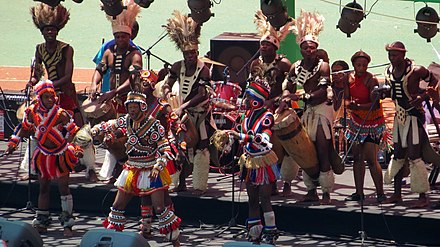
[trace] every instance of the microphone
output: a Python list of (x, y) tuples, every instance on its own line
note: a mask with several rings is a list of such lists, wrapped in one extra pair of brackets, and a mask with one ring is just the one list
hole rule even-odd
[(373, 90), (372, 89), (372, 93), (376, 93), (375, 92), (379, 93), (383, 93), (390, 90), (391, 88), (391, 86), (387, 84), (386, 84), (379, 86), (375, 86)]

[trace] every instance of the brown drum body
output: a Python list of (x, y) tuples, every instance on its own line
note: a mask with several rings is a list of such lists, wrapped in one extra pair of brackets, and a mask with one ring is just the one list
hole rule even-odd
[(315, 178), (319, 177), (319, 163), (316, 150), (314, 144), (309, 137), (306, 131), (302, 125), (296, 113), (293, 109), (289, 109), (274, 115), (275, 123), (273, 127), (274, 133), (277, 138), (288, 155), (292, 157), (298, 164), (310, 177)]
[(100, 104), (97, 100), (92, 101), (88, 98), (83, 102), (82, 107), (86, 121), (90, 123), (91, 127), (103, 121), (107, 121), (108, 120), (117, 118), (117, 113), (115, 108), (113, 104), (109, 101)]
[(128, 136), (124, 136), (114, 141), (113, 143), (109, 144), (106, 145), (106, 149), (119, 161), (122, 160), (126, 160), (128, 157), (126, 153), (126, 149), (125, 144), (128, 138), (126, 137)]
[(186, 143), (186, 147), (187, 149), (191, 148), (195, 148), (200, 139), (199, 137), (199, 133), (195, 125), (188, 116), (186, 113), (182, 118), (181, 123), (186, 126), (186, 130), (184, 134), (184, 139)]

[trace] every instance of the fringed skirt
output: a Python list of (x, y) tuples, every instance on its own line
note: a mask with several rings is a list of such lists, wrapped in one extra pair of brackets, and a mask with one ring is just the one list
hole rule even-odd
[(386, 130), (385, 121), (382, 108), (381, 108), (370, 111), (372, 112), (368, 113), (368, 110), (361, 110), (351, 111), (351, 117), (347, 121), (348, 127), (345, 135), (348, 140), (353, 141), (358, 143), (362, 143), (366, 141), (374, 143), (379, 144)]
[(73, 169), (73, 167), (78, 163), (78, 158), (75, 154), (75, 148), (72, 144), (68, 144), (64, 151), (58, 154), (46, 154), (42, 152), (39, 148), (36, 148), (33, 154), (32, 161), (32, 166), (42, 178), (50, 180), (54, 180), (60, 177), (67, 176)]
[(241, 174), (240, 176), (246, 183), (250, 183), (253, 185), (260, 185), (269, 184), (275, 181), (281, 177), (279, 169), (277, 165), (278, 159), (276, 155), (273, 151), (271, 151), (265, 154), (257, 156), (252, 156), (249, 154), (243, 154), (240, 158), (239, 162)]
[(167, 169), (165, 169), (159, 173), (159, 175), (156, 179), (152, 179), (149, 177), (151, 173), (153, 167), (152, 165), (147, 167), (140, 168), (135, 166), (132, 166), (126, 163), (123, 170), (114, 185), (121, 191), (139, 196), (150, 195), (155, 192), (161, 190), (168, 190), (169, 186), (171, 183), (171, 178)]

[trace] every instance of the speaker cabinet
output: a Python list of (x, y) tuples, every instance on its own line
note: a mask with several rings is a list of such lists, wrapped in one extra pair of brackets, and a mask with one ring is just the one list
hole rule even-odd
[[(211, 59), (222, 63), (229, 67), (230, 79), (231, 81), (243, 85), (248, 77), (250, 63), (252, 58), (258, 56), (259, 44), (260, 37), (256, 34), (252, 33), (229, 33), (225, 32), (211, 39), (210, 41)], [(224, 80), (223, 72), (225, 67), (214, 65), (212, 72), (212, 80), (216, 81), (220, 81)], [(243, 68), (246, 64), (248, 68)]]
[(0, 239), (4, 241), (8, 247), (43, 247), (43, 242), (41, 237), (37, 230), (27, 223), (19, 221), (9, 221), (3, 218), (0, 218)]
[(80, 247), (108, 247), (113, 246), (136, 247), (140, 246), (144, 247), (148, 247), (150, 246), (147, 240), (142, 236), (136, 232), (118, 232), (113, 230), (105, 229), (92, 229), (85, 233), (80, 243)]

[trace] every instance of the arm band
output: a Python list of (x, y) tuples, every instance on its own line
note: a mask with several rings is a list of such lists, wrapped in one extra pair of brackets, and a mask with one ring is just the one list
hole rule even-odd
[(95, 69), (97, 71), (101, 74), (101, 76), (106, 73), (106, 72), (108, 68), (107, 64), (103, 63), (105, 62), (101, 62), (98, 64), (97, 65)]

